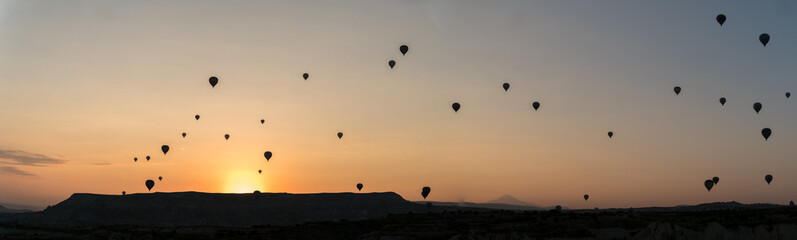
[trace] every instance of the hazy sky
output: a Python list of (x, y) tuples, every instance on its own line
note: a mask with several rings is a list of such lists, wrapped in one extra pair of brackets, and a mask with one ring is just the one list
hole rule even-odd
[[(489, 201), (506, 193), (540, 206), (561, 205), (572, 208), (632, 207), (726, 201), (786, 203), (797, 198), (797, 126), (797, 99), (785, 99), (785, 91), (797, 92), (797, 41), (795, 5), (785, 1), (274, 1), (1, 1), (0, 9), (0, 202), (51, 206), (76, 192), (111, 194), (147, 192), (143, 181), (163, 176), (152, 191), (250, 192), (254, 190), (295, 193), (356, 191), (355, 184), (362, 181), (366, 192), (396, 191), (408, 200), (421, 200), (420, 188), (431, 186), (431, 201)], [(707, 193), (702, 182), (719, 175), (719, 185)], [(766, 31), (773, 39), (764, 48), (757, 36)], [(768, 142), (759, 133), (764, 126), (774, 130)], [(714, 19), (720, 12), (728, 16), (722, 28)], [(221, 82), (212, 89), (206, 79), (217, 75)], [(765, 107), (756, 115), (751, 105), (759, 100)], [(402, 57), (397, 47), (409, 44), (409, 53)], [(453, 101), (463, 104), (458, 114), (450, 108)], [(165, 156), (159, 150), (164, 143), (173, 149)], [(533, 100), (543, 103), (538, 112), (530, 108)], [(269, 163), (262, 157), (265, 150), (275, 154)], [(671, 91), (676, 84), (684, 89), (678, 97)], [(772, 185), (765, 184), (765, 174), (774, 174)], [(500, 86), (505, 82), (512, 84), (507, 93)], [(728, 98), (724, 107), (718, 103), (719, 96)], [(386, 63), (393, 58), (397, 63), (393, 70)], [(307, 82), (300, 77), (305, 71), (311, 75)]]

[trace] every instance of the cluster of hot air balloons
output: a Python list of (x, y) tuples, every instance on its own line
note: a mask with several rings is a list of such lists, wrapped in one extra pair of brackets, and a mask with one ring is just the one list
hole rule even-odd
[[(761, 33), (759, 36), (759, 40), (761, 44), (765, 47), (767, 47), (766, 46), (770, 40), (770, 35), (767, 33)], [(722, 14), (718, 14), (716, 17), (716, 21), (718, 22), (720, 26), (723, 26), (727, 19), (726, 15)]]

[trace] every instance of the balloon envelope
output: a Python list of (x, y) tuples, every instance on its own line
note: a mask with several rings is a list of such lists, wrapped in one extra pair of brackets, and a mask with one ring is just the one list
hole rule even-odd
[(508, 83), (503, 83), (503, 84), (502, 86), (505, 91), (508, 91), (509, 87), (510, 89), (510, 84)]
[(199, 120), (200, 116), (201, 115), (195, 115), (195, 119), (198, 120)]
[(264, 157), (268, 160), (266, 161), (270, 160), (271, 156), (272, 158), (272, 153), (270, 151), (266, 151), (264, 154)]
[(770, 39), (770, 38), (769, 34), (765, 33), (762, 33), (759, 37), (760, 42), (764, 45), (762, 46), (766, 46)]
[(539, 106), (540, 108), (540, 103), (535, 101), (535, 102), (532, 103), (532, 105), (535, 111), (538, 110)]
[(719, 99), (719, 101), (721, 104), (721, 105), (725, 106), (724, 105), (726, 102), (726, 98), (722, 97)]
[(459, 112), (458, 111), (460, 108), (462, 106), (458, 103), (456, 102), (452, 104), (452, 107), (455, 112)]
[(147, 156), (145, 157), (148, 162), (150, 160), (150, 156)]
[(720, 14), (716, 16), (716, 21), (722, 26), (726, 20), (726, 16), (724, 14)]
[(303, 76), (304, 80), (307, 80), (309, 78), (309, 74), (308, 73), (304, 73)]
[(772, 133), (770, 128), (766, 128), (762, 129), (761, 133), (762, 135), (765, 139), (765, 140), (769, 140), (767, 139), (771, 136), (771, 132)]
[(258, 170), (258, 173), (261, 174), (262, 172), (262, 170)]
[(613, 132), (611, 131), (608, 132), (608, 137), (611, 138), (612, 138), (613, 134)]
[(585, 194), (583, 197), (585, 201), (587, 201), (589, 197), (589, 195)]
[(394, 68), (394, 67), (396, 63), (394, 60), (390, 60), (388, 63), (388, 64), (391, 69)]
[(756, 102), (753, 107), (757, 114), (758, 113), (759, 113), (762, 108), (762, 104), (760, 102)]
[(216, 87), (215, 86), (218, 82), (218, 78), (214, 76), (213, 76), (209, 78), (209, 82), (212, 87)]
[(406, 45), (401, 45), (399, 49), (403, 56), (404, 55), (408, 52), (408, 46)]
[(765, 182), (766, 180), (767, 184), (770, 184), (773, 179), (773, 176), (771, 175), (766, 175), (765, 178)]
[(790, 98), (791, 94), (790, 92), (786, 92), (785, 95), (787, 99)]
[(155, 182), (152, 180), (146, 180), (145, 185), (148, 189), (149, 192), (154, 186)]
[(184, 132), (181, 134), (183, 138), (185, 138), (187, 134)]
[(359, 192), (360, 190), (361, 192), (362, 187), (363, 189), (363, 184), (362, 183), (358, 183), (356, 186)]
[(225, 134), (224, 136), (225, 140), (228, 140), (230, 136), (229, 134)]
[(137, 162), (137, 157), (134, 157), (134, 162)]
[(720, 180), (719, 177), (716, 176), (712, 178), (712, 182), (716, 185), (719, 181)]
[(122, 195), (126, 195), (126, 192), (124, 191), (122, 191)]
[(430, 187), (426, 186), (424, 187), (423, 188), (421, 194), (424, 199), (426, 199), (429, 194), (431, 190)]
[(162, 176), (160, 176), (158, 178), (160, 182), (162, 180)]
[(338, 132), (337, 135), (339, 138), (340, 140), (342, 138), (343, 134), (342, 132)]
[(166, 154), (169, 150), (169, 146), (167, 145), (162, 145), (161, 149), (164, 154)]
[(704, 183), (705, 188), (709, 191), (713, 188), (714, 184), (714, 183), (710, 178), (708, 181), (707, 179)]
[(673, 88), (675, 89), (673, 89), (676, 94), (676, 95), (680, 95), (679, 94), (681, 91), (681, 87), (677, 86), (675, 87)]
[(261, 124), (264, 124), (265, 120), (263, 119), (260, 120)]

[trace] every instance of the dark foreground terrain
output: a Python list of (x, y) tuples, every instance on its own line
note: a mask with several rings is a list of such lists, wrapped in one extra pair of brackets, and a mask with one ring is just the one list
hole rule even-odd
[[(567, 210), (517, 211), (420, 204), (407, 201), (394, 193), (353, 194), (349, 193), (323, 194), (267, 194), (255, 196), (244, 194), (161, 193), (126, 196), (76, 194), (65, 201), (40, 212), (0, 214), (0, 239), (685, 239), (797, 239), (797, 208), (765, 204), (747, 205), (733, 202), (659, 208), (592, 210)], [(153, 203), (162, 205), (150, 209), (142, 206)]]

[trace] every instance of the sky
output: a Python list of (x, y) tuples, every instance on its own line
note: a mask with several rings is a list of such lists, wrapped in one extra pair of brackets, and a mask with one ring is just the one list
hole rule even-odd
[[(0, 202), (42, 206), (53, 205), (76, 193), (148, 193), (144, 181), (162, 176), (151, 192), (353, 192), (357, 183), (364, 183), (363, 192), (396, 192), (408, 200), (419, 201), (422, 186), (431, 186), (429, 201), (485, 202), (506, 194), (540, 206), (560, 205), (571, 208), (666, 206), (722, 201), (787, 203), (796, 198), (797, 170), (797, 99), (786, 99), (785, 92), (796, 91), (797, 55), (796, 6), (790, 1), (417, 1), (4, 1), (0, 1), (0, 183)], [(709, 193), (702, 183), (715, 175), (721, 180)], [(769, 33), (772, 39), (765, 48), (757, 39), (760, 33)], [(772, 128), (773, 135), (766, 142), (760, 132), (763, 127)], [(728, 19), (721, 27), (714, 18), (722, 12)], [(757, 115), (751, 105), (761, 101), (764, 109)], [(403, 57), (397, 48), (406, 43), (410, 51)], [(770, 186), (763, 180), (766, 173), (775, 176)], [(214, 88), (207, 81), (213, 75), (220, 79)], [(165, 156), (159, 148), (166, 143), (172, 148)], [(457, 113), (450, 108), (455, 101), (463, 105)], [(262, 155), (267, 150), (274, 155), (268, 163)], [(542, 104), (536, 112), (530, 105), (535, 100)], [(675, 85), (684, 89), (678, 96), (672, 91)], [(504, 82), (512, 84), (508, 92), (501, 89)]]

